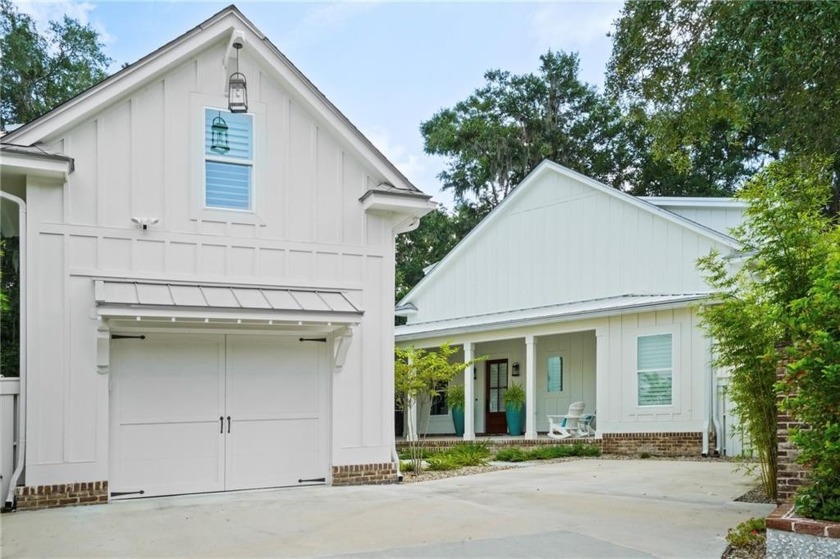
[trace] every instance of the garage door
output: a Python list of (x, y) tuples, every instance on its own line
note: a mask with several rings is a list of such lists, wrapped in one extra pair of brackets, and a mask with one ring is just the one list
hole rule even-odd
[(135, 336), (115, 336), (112, 341), (111, 446), (111, 492), (114, 497), (147, 496), (285, 486), (322, 482), (328, 471), (328, 394), (325, 344), (264, 336), (144, 334), (144, 339)]

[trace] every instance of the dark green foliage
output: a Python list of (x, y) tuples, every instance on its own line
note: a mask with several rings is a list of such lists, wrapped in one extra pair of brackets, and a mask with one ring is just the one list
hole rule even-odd
[(792, 440), (800, 450), (799, 461), (810, 467), (809, 485), (800, 490), (796, 498), (797, 511), (805, 516), (823, 520), (840, 521), (840, 227), (835, 227), (833, 233), (824, 237), (828, 255), (823, 262), (813, 268), (811, 273), (812, 287), (806, 296), (794, 302), (792, 306), (793, 344), (789, 355), (793, 360), (780, 387), (784, 394), (793, 394), (783, 401), (783, 408), (808, 427), (792, 430)]
[(503, 397), (503, 402), (506, 406), (511, 405), (513, 409), (517, 411), (521, 410), (526, 400), (526, 396), (525, 391), (521, 384), (512, 383), (504, 392)]
[(766, 532), (766, 524), (764, 518), (750, 518), (732, 529), (728, 530), (726, 538), (727, 542), (731, 545), (738, 548), (744, 548), (763, 543)]
[(536, 460), (546, 460), (569, 457), (589, 457), (600, 456), (601, 452), (600, 448), (594, 445), (576, 443), (571, 445), (538, 446), (528, 450), (517, 448), (509, 448), (498, 451), (495, 456), (495, 460), (509, 462), (518, 462)]
[(445, 208), (441, 207), (423, 217), (418, 228), (411, 232), (398, 236), (396, 240), (396, 301), (400, 300), (424, 277), (424, 268), (439, 261), (484, 217), (470, 204), (459, 204), (453, 212), (448, 212)]
[[(420, 447), (417, 451), (418, 456), (422, 459), (427, 459), (440, 453), (442, 451), (436, 450), (427, 449)], [(404, 449), (399, 452), (399, 458), (402, 460), (413, 460), (412, 449)]]
[(451, 470), (465, 467), (485, 465), (491, 454), (486, 444), (478, 443), (458, 443), (451, 448), (428, 458), (429, 469), (433, 471)]
[(835, 173), (835, 197), (840, 185), (840, 56), (840, 1), (814, 0), (810, 2), (737, 0), (662, 1), (630, 0), (625, 4), (614, 34), (612, 56), (608, 70), (608, 89), (627, 106), (649, 118), (646, 127), (653, 136), (652, 151), (680, 168), (699, 167), (708, 157), (717, 162), (710, 167), (721, 177), (736, 176), (787, 154), (828, 156)]
[(522, 462), (528, 460), (528, 454), (520, 448), (506, 448), (496, 452), (494, 459), (498, 461), (511, 462)]
[(714, 303), (701, 308), (704, 329), (715, 342), (715, 365), (729, 370), (731, 375), (729, 393), (746, 432), (758, 454), (762, 483), (768, 496), (775, 499), (777, 462), (775, 378), (779, 357), (777, 348), (788, 344), (791, 338), (790, 304), (807, 294), (812, 282), (808, 272), (825, 260), (827, 247), (824, 237), (830, 221), (821, 213), (829, 197), (831, 172), (826, 159), (789, 157), (771, 164), (749, 182), (738, 196), (748, 203), (744, 225), (733, 232), (733, 236), (742, 243), (743, 261), (731, 261), (714, 253), (700, 260), (699, 265), (715, 294)]
[(43, 34), (39, 34), (32, 19), (27, 15), (20, 13), (9, 0), (0, 0), (0, 50), (3, 62), (0, 66), (0, 128), (10, 124), (23, 124), (31, 121), (78, 94), (105, 78), (111, 59), (104, 54), (98, 33), (89, 25), (82, 26), (79, 22), (66, 16), (61, 22), (50, 22), (49, 29)]
[(442, 155), (449, 159), (446, 170), (440, 175), (444, 189), (452, 190), (458, 202), (473, 198), (485, 212), (494, 207), (540, 162), (547, 158), (617, 187), (625, 181), (623, 176), (625, 149), (617, 143), (622, 119), (619, 110), (598, 94), (594, 87), (578, 80), (579, 61), (575, 53), (549, 52), (540, 57), (541, 65), (537, 74), (514, 75), (507, 71), (491, 70), (485, 73), (485, 85), (452, 108), (443, 109), (421, 125), (426, 153)]
[(2, 239), (2, 250), (0, 250), (0, 303), (0, 347), (0, 374), (5, 377), (19, 377), (20, 341), (20, 329), (19, 325), (20, 311), (20, 288), (18, 268), (19, 256), (19, 241), (17, 237)]

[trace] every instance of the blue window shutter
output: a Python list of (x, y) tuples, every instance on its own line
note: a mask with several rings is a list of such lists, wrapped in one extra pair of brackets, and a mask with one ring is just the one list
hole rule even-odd
[(205, 190), (205, 205), (209, 207), (246, 210), (251, 210), (251, 166), (219, 162), (207, 160), (205, 166), (206, 185)]

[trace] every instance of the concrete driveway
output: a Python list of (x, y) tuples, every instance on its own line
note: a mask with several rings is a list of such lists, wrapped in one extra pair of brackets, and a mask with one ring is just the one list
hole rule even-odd
[(530, 465), (510, 470), (415, 484), (337, 488), (314, 487), (126, 501), (107, 505), (14, 513), (0, 516), (0, 557), (27, 557), (405, 557), (529, 557), (552, 558), (579, 557), (690, 557), (719, 558), (725, 546), (725, 530), (750, 517), (767, 515), (774, 506), (732, 502), (753, 484), (727, 462), (695, 462), (583, 460), (552, 464)]

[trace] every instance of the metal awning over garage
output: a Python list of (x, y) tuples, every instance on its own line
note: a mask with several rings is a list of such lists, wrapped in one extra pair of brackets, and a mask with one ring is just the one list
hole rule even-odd
[(99, 315), (105, 317), (205, 320), (252, 320), (290, 322), (328, 322), (340, 324), (352, 324), (360, 322), (364, 311), (354, 305), (344, 291), (310, 290), (302, 289), (145, 282), (120, 280), (95, 280), (94, 293)]

